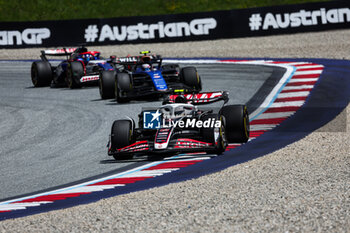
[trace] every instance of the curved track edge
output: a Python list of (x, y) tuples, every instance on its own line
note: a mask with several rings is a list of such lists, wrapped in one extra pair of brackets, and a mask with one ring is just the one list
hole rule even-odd
[[(156, 162), (149, 164), (134, 171), (132, 176), (123, 174), (118, 174), (94, 183), (93, 188), (87, 183), (85, 190), (94, 190), (90, 192), (77, 192), (65, 193), (65, 196), (59, 195), (43, 198), (39, 196), (4, 202), (0, 203), (0, 220), (25, 216), (57, 209), (65, 208), (80, 204), (84, 204), (97, 201), (101, 199), (160, 186), (175, 182), (179, 182), (198, 177), (222, 170), (228, 167), (260, 157), (284, 147), (303, 138), (313, 131), (323, 126), (337, 116), (349, 104), (350, 82), (350, 61), (319, 59), (265, 59), (260, 61), (265, 64), (270, 62), (275, 64), (314, 63), (321, 65), (323, 70), (317, 80), (312, 80), (314, 87), (301, 104), (295, 109), (295, 113), (285, 118), (280, 122), (274, 122), (276, 127), (255, 135), (259, 136), (251, 142), (240, 146), (232, 145), (233, 150), (229, 150), (223, 155), (212, 158), (205, 156), (193, 156), (189, 158), (172, 158), (165, 162)], [(278, 87), (276, 93), (272, 94), (268, 103), (260, 108), (260, 112), (252, 114), (253, 121), (262, 119), (255, 119), (266, 111), (282, 89)], [(208, 58), (212, 60), (221, 60), (221, 62), (246, 62), (255, 61), (259, 59)], [(110, 185), (108, 189), (98, 190), (98, 185)], [(305, 81), (310, 82), (308, 77)], [(278, 137), (278, 143), (275, 142)]]

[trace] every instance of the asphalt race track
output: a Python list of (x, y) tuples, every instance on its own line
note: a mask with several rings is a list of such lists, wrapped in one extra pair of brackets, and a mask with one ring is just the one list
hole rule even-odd
[[(113, 100), (101, 100), (97, 87), (86, 87), (81, 89), (73, 90), (66, 88), (33, 88), (30, 78), (30, 70), (31, 62), (10, 62), (2, 61), (0, 65), (0, 160), (1, 178), (0, 200), (5, 200), (31, 193), (36, 193), (52, 189), (119, 172), (148, 163), (147, 159), (141, 158), (130, 161), (117, 162), (111, 157), (107, 157), (106, 146), (111, 125), (114, 120), (130, 116), (137, 120), (137, 115), (142, 107), (151, 107), (162, 102), (138, 102), (134, 101), (128, 104), (118, 104)], [(260, 88), (264, 85), (264, 90), (272, 88), (284, 72), (283, 68), (266, 66), (227, 64), (196, 64), (203, 83), (203, 91), (228, 90), (231, 104), (247, 103), (249, 111), (253, 111), (264, 98)]]

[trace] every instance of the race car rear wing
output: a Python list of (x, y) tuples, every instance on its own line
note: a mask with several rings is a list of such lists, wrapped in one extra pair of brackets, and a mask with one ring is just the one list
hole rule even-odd
[(219, 91), (215, 92), (203, 92), (195, 94), (174, 94), (170, 95), (165, 99), (163, 103), (176, 103), (183, 102), (192, 104), (196, 105), (207, 104), (217, 102), (223, 100), (225, 104), (226, 103), (227, 103), (229, 99), (227, 91)]
[[(123, 65), (132, 65), (144, 63), (143, 62), (141, 58), (145, 56), (129, 56), (125, 57), (116, 57), (114, 61), (115, 63)], [(160, 55), (150, 55), (146, 56), (149, 57), (151, 63), (161, 63), (162, 59)]]
[(56, 49), (46, 50), (41, 51), (43, 54), (53, 56), (62, 56), (69, 55), (74, 52), (77, 48), (64, 48), (60, 49)]
[(75, 51), (79, 48), (61, 48), (63, 49), (58, 49), (42, 50), (40, 56), (43, 61), (48, 61), (46, 56), (67, 56), (67, 57), (71, 55), (72, 53), (77, 52)]

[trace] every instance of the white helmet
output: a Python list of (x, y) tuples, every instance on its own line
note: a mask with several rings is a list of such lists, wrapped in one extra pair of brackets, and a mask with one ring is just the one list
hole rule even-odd
[(142, 68), (145, 70), (149, 70), (150, 69), (150, 65), (148, 64), (142, 64)]

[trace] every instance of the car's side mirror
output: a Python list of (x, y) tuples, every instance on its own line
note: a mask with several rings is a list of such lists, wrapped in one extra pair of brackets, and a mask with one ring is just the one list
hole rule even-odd
[(223, 91), (222, 96), (223, 99), (225, 104), (229, 101), (229, 93), (227, 91)]

